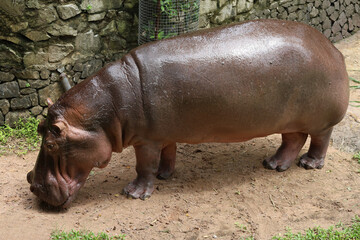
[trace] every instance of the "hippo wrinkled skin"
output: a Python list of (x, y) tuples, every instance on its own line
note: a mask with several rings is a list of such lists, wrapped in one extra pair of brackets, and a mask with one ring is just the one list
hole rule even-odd
[(256, 20), (192, 33), (143, 45), (131, 51), (120, 60), (108, 65), (62, 95), (56, 103), (49, 101), (48, 118), (39, 124), (38, 131), (42, 137), (42, 145), (34, 168), (27, 176), (31, 191), (41, 199), (53, 206), (68, 207), (93, 167), (103, 168), (107, 165), (113, 152), (120, 152), (129, 145), (135, 148), (137, 178), (122, 190), (127, 196), (144, 199), (150, 196), (154, 189), (153, 181), (155, 177), (166, 179), (173, 173), (175, 165), (176, 143), (239, 142), (276, 133), (282, 134), (282, 143), (274, 155), (263, 162), (266, 168), (282, 171), (286, 170), (296, 158), (309, 135), (311, 139), (310, 149), (299, 159), (299, 165), (307, 169), (322, 168), (333, 126), (340, 122), (347, 109), (349, 97), (349, 84), (343, 56), (320, 32), (304, 24), (277, 20)]

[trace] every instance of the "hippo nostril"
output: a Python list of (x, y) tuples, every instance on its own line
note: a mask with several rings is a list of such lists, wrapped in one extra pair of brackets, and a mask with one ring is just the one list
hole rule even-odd
[(33, 192), (34, 192), (35, 188), (32, 184), (30, 187), (30, 191)]
[(27, 175), (27, 180), (29, 184), (32, 184), (33, 175), (33, 171), (30, 171)]

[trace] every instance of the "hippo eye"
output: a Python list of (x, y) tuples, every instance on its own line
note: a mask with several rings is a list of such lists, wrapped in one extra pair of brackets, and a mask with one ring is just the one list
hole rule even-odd
[(53, 150), (54, 148), (54, 144), (47, 144), (47, 146), (46, 146), (49, 150)]

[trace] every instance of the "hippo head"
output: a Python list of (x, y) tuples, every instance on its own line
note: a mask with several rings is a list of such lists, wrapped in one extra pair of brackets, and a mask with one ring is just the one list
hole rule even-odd
[[(93, 167), (105, 167), (110, 159), (112, 150), (110, 141), (104, 131), (100, 128), (89, 129), (80, 122), (77, 117), (66, 118), (59, 108), (50, 107), (47, 119), (41, 122), (38, 127), (38, 131), (42, 138), (42, 143), (34, 169), (27, 174), (27, 181), (31, 184), (30, 190), (42, 200), (53, 206), (63, 207), (66, 208), (72, 201), (81, 187), (83, 186), (89, 174)], [(49, 99), (48, 105), (53, 105)]]

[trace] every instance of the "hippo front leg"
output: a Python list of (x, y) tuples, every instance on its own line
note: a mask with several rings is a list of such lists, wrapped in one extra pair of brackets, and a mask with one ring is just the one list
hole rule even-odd
[(126, 186), (123, 190), (123, 194), (129, 197), (135, 198), (139, 198), (143, 200), (150, 197), (153, 191), (154, 191), (154, 187), (153, 183), (157, 173), (157, 169), (162, 147), (162, 145), (152, 144), (144, 144), (146, 145), (134, 146), (135, 150), (136, 158), (136, 166), (137, 178)]

